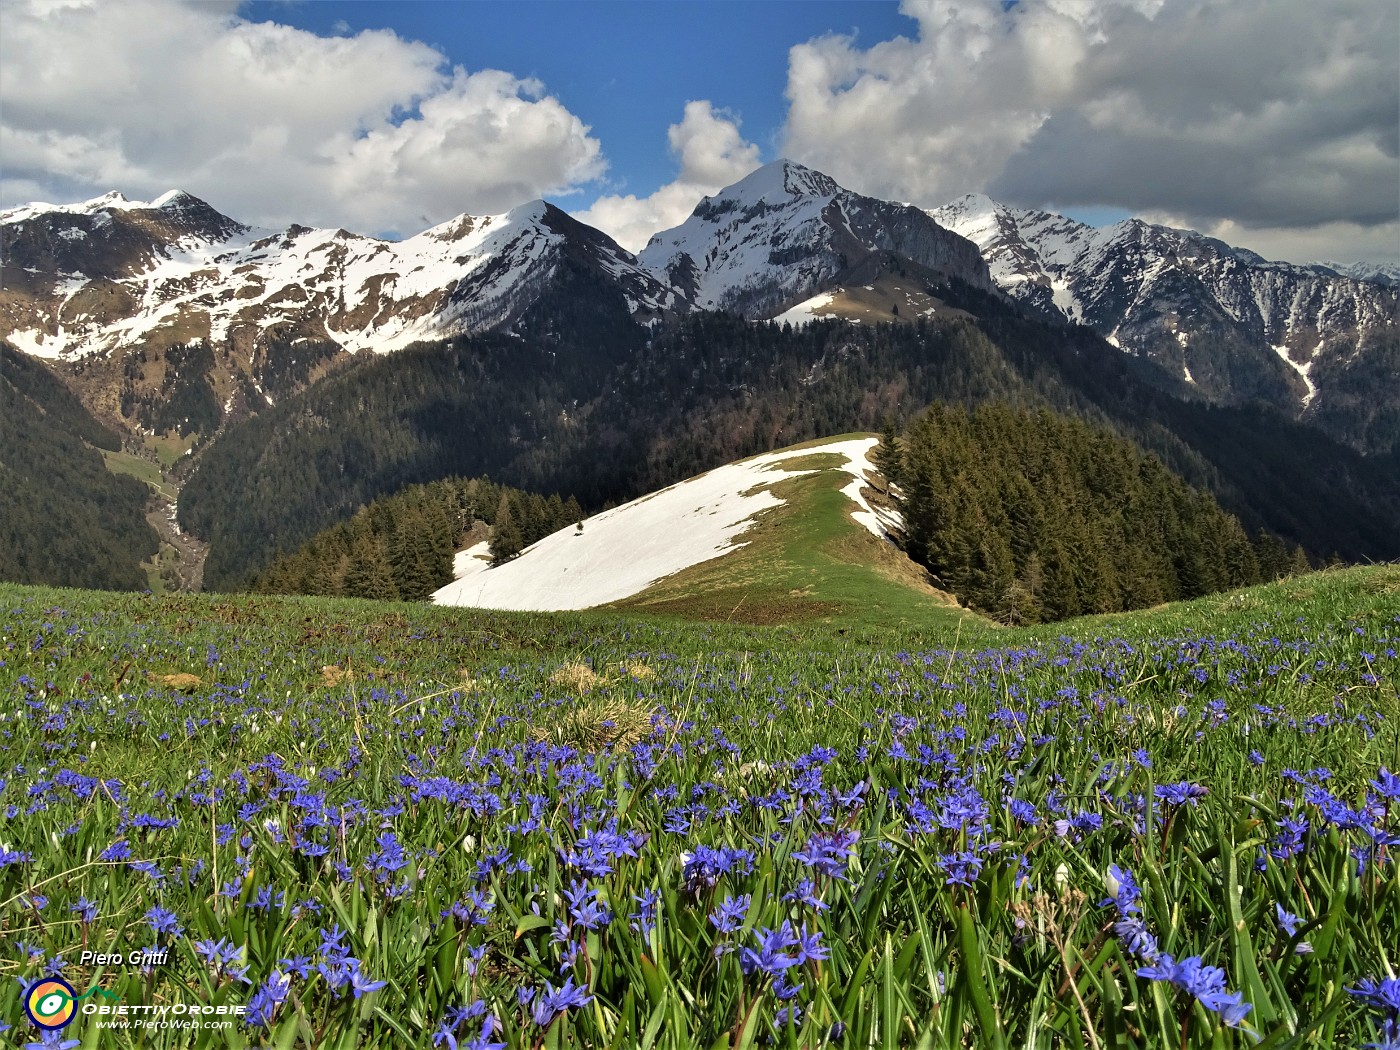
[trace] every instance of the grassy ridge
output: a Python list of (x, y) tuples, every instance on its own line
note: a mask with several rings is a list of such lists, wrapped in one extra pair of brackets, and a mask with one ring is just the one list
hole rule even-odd
[[(64, 1034), (89, 1046), (524, 1047), (900, 1046), (1167, 1047), (1356, 1045), (1382, 1038), (1400, 909), (1400, 877), (1390, 855), (1400, 807), (1381, 768), (1400, 768), (1397, 699), (1400, 568), (1328, 572), (1160, 610), (1006, 632), (974, 619), (817, 619), (780, 627), (611, 612), (529, 615), (338, 600), (114, 595), (0, 586), (0, 692), (6, 774), (0, 792), (0, 970), (25, 982), (57, 966), (80, 993), (94, 984), (129, 1003), (205, 1002), (249, 1007), (244, 1023), (218, 1032), (100, 1030), (85, 1016)], [(173, 962), (151, 970), (76, 965), (83, 945), (126, 951), (168, 945)], [(19, 982), (3, 983), (0, 1018), (24, 1039)]]
[(771, 485), (771, 492), (784, 502), (759, 514), (735, 542), (739, 549), (667, 577), (635, 596), (613, 604), (612, 608), (645, 614), (662, 614), (686, 619), (764, 625), (839, 621), (845, 630), (951, 629), (962, 619), (981, 619), (957, 608), (955, 599), (929, 586), (921, 569), (890, 544), (877, 538), (850, 517), (855, 505), (840, 490), (850, 482), (844, 455), (821, 451), (822, 446), (864, 435), (853, 434), (807, 443), (813, 454), (784, 460), (773, 468), (774, 475), (796, 474)]

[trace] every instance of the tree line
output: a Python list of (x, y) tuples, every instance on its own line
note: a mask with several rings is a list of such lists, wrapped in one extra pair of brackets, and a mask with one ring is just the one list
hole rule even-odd
[(596, 343), (581, 343), (563, 322), (563, 306), (544, 330), (497, 332), (406, 350), (351, 365), (228, 431), (202, 451), (180, 499), (180, 526), (212, 543), (204, 581), (212, 590), (242, 587), (274, 554), (267, 537), (288, 551), (371, 501), (408, 485), (449, 477), (488, 477), (525, 491), (570, 493), (591, 513), (739, 458), (834, 433), (877, 429), (885, 415), (906, 422), (934, 402), (972, 407), (995, 401), (1071, 414), (1131, 440), (1194, 485), (1207, 489), (1253, 533), (1262, 527), (1306, 548), (1316, 559), (1384, 560), (1400, 553), (1400, 474), (1264, 407), (1218, 408), (1173, 397), (1159, 367), (1116, 350), (1085, 328), (1041, 325), (992, 297), (956, 288), (939, 290), (944, 301), (966, 308), (907, 324), (867, 326), (822, 321), (799, 329), (710, 313), (640, 334), (622, 318), (611, 332), (595, 325)]
[(453, 579), (454, 553), (475, 536), (489, 535), (491, 562), (497, 565), (515, 556), (527, 546), (564, 527), (575, 525), (583, 516), (577, 501), (554, 494), (547, 497), (495, 484), (487, 478), (452, 478), (412, 486), (362, 507), (350, 519), (325, 529), (294, 551), (278, 557), (252, 580), (250, 588), (256, 592), (413, 601), (424, 600)]
[(1311, 567), (1302, 550), (1263, 530), (1254, 537), (1208, 493), (1189, 486), (1156, 458), (1108, 431), (1041, 409), (1031, 411), (993, 402), (970, 411), (960, 406), (935, 405), (908, 426), (901, 440), (888, 425), (875, 454), (905, 521), (905, 551), (961, 602), (1007, 623), (1028, 623), (1141, 608), (1250, 584)]
[(0, 580), (19, 583), (125, 590), (144, 589), (149, 581), (140, 563), (158, 550), (159, 539), (145, 518), (150, 492), (146, 485), (132, 477), (110, 473), (99, 450), (120, 450), (120, 438), (87, 413), (75, 395), (43, 364), (0, 343)]

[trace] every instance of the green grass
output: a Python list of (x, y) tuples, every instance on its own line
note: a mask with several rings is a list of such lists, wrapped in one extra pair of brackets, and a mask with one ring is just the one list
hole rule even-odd
[(199, 439), (199, 434), (193, 433), (183, 437), (176, 433), (171, 432), (163, 434), (148, 436), (144, 439), (144, 446), (147, 450), (155, 453), (162, 468), (169, 471), (181, 458), (185, 456)]
[[(763, 625), (822, 623), (857, 632), (955, 630), (960, 621), (981, 621), (980, 617), (957, 607), (955, 600), (927, 585), (925, 572), (891, 545), (879, 539), (852, 519), (853, 503), (839, 490), (851, 481), (840, 454), (818, 452), (786, 460), (775, 467), (772, 491), (784, 504), (761, 512), (737, 539), (740, 549), (669, 576), (636, 596), (613, 604), (614, 609), (700, 620)], [(818, 448), (830, 442), (871, 435), (852, 434), (796, 446)], [(795, 471), (815, 471), (798, 477), (783, 477)]]
[[(34, 1036), (20, 1015), (19, 992), (56, 956), (78, 992), (96, 986), (130, 1004), (246, 1004), (288, 957), (326, 963), (321, 931), (337, 925), (366, 978), (385, 985), (355, 998), (315, 970), (295, 979), (266, 1027), (204, 1032), (99, 1030), (87, 1016), (65, 1033), (90, 1047), (426, 1048), (451, 1008), (482, 1000), (514, 1048), (908, 1047), (1153, 1048), (1353, 1046), (1379, 1038), (1379, 1019), (1344, 989), (1397, 972), (1400, 871), (1382, 852), (1358, 871), (1359, 832), (1325, 824), (1314, 790), (1359, 811), (1381, 766), (1399, 768), (1400, 567), (1340, 569), (1156, 610), (1010, 630), (923, 602), (767, 625), (636, 610), (527, 615), (356, 600), (103, 593), (0, 586), (0, 848), (30, 857), (0, 865), (0, 1017), (15, 1044)], [(1174, 959), (1201, 956), (1252, 1008), (1241, 1034), (1182, 991), (1145, 977), (1105, 906), (1109, 864), (1136, 874), (1144, 925)], [(778, 604), (794, 572), (819, 572), (822, 595), (880, 596), (878, 576), (843, 576), (831, 514), (798, 542), (759, 544), (744, 587)], [(791, 967), (803, 1020), (775, 1029), (775, 982), (741, 965), (742, 952), (784, 921), (818, 932), (827, 957)], [(566, 948), (593, 1000), (540, 1028), (516, 1002), (517, 990), (560, 986)], [(582, 876), (568, 854), (608, 822), (647, 837), (607, 875)], [(126, 951), (168, 944), (173, 963), (152, 973), (76, 964), (83, 946)], [(703, 846), (748, 849), (752, 863), (687, 887), (685, 855)], [(985, 835), (963, 820), (917, 828), (911, 805), (941, 814), (970, 788), (984, 803)], [(859, 833), (837, 874), (813, 875), (811, 843), (843, 827)], [(1254, 867), (1289, 813), (1312, 821), (1302, 853)], [(617, 917), (591, 931), (572, 918), (564, 893), (580, 881)], [(1146, 829), (1132, 799), (1180, 781), (1205, 787), (1197, 803), (1156, 802)], [(206, 964), (195, 944), (227, 937), (250, 985)], [(721, 933), (709, 918), (725, 898), (749, 895), (736, 930)], [(949, 884), (949, 858), (967, 851), (983, 863), (970, 885)], [(144, 918), (155, 904), (179, 917), (182, 935), (153, 934)], [(655, 929), (628, 923), (644, 893), (657, 894)], [(1099, 817), (1098, 829), (1057, 833), (1051, 817)], [(811, 501), (838, 496), (820, 476), (794, 481)], [(785, 898), (807, 876), (825, 909)], [(477, 868), (497, 848), (531, 869)], [(1015, 819), (1007, 795), (1037, 806), (1034, 825)], [(1297, 936), (1280, 931), (1276, 907), (1300, 917)], [(470, 1019), (452, 1033), (466, 1045), (480, 1027)], [(99, 906), (92, 920), (72, 911), (81, 897)], [(390, 833), (407, 863), (392, 868)], [(856, 803), (830, 801), (865, 784)], [(160, 881), (128, 865), (155, 863)], [(467, 908), (473, 889), (490, 909)], [(131, 855), (102, 859), (119, 842)]]
[(1202, 632), (1225, 633), (1262, 620), (1297, 620), (1313, 625), (1341, 622), (1358, 615), (1386, 614), (1400, 609), (1400, 563), (1329, 569), (1253, 587), (1137, 611), (1079, 618), (1063, 624), (1050, 624), (1008, 633), (1007, 637), (1045, 637), (1066, 627), (1080, 637), (1093, 631), (1110, 632), (1132, 637), (1150, 638)]
[[(141, 456), (122, 451), (116, 452), (103, 449), (102, 453), (108, 470), (115, 474), (129, 475), (147, 484), (166, 500), (172, 501), (178, 496), (178, 490), (163, 477), (162, 465)], [(162, 464), (168, 468), (169, 463)]]

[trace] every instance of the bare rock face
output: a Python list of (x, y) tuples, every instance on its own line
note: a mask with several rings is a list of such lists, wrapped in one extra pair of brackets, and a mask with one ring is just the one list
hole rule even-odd
[(1131, 219), (1100, 229), (1044, 211), (1012, 208), (972, 194), (931, 212), (933, 218), (978, 244), (997, 284), (1005, 293), (1041, 315), (1089, 325), (1124, 350), (1154, 360), (1180, 381), (1181, 393), (1228, 405), (1263, 400), (1319, 425), (1364, 451), (1386, 451), (1395, 446), (1396, 419), (1400, 417), (1400, 370), (1396, 348), (1400, 290), (1387, 270), (1274, 262), (1203, 235)]

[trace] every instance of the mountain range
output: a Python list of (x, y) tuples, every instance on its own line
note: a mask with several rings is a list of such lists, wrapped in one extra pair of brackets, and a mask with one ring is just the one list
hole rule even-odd
[(1218, 404), (1260, 399), (1322, 426), (1362, 448), (1393, 447), (1394, 435), (1339, 421), (1344, 404), (1359, 395), (1393, 403), (1400, 390), (1395, 330), (1400, 291), (1386, 270), (1373, 270), (1369, 280), (1356, 276), (1367, 268), (1276, 263), (1204, 235), (1130, 219), (1101, 229), (1044, 211), (1011, 208), (980, 195), (969, 195), (932, 212), (939, 223), (976, 242), (1001, 290), (1042, 315), (1090, 326), (1115, 345), (1157, 362), (1189, 392)]
[[(601, 501), (628, 498), (711, 465), (788, 442), (909, 417), (932, 401), (1010, 398), (1099, 415), (1221, 495), (1248, 525), (1272, 528), (1315, 552), (1377, 557), (1390, 522), (1386, 468), (1400, 446), (1400, 347), (1395, 276), (1356, 268), (1271, 262), (1203, 235), (1132, 220), (1102, 229), (972, 195), (931, 211), (850, 192), (822, 173), (782, 160), (701, 201), (683, 225), (658, 234), (637, 256), (543, 200), (494, 216), (463, 215), (400, 242), (294, 225), (281, 232), (252, 228), (177, 190), (146, 204), (111, 194), (75, 205), (31, 204), (0, 213), (0, 339), (58, 374), (98, 421), (123, 433), (133, 449), (161, 434), (195, 442), (179, 520), (214, 545), (212, 584), (229, 585), (257, 566), (249, 530), (286, 548), (375, 495), (457, 470)], [(1356, 502), (1350, 533), (1331, 535), (1296, 498), (1268, 495), (1214, 439), (1244, 445), (1248, 432), (1335, 476), (1310, 498)]]
[[(637, 322), (650, 325), (700, 310), (726, 310), (753, 319), (842, 316), (842, 302), (862, 305), (865, 320), (906, 319), (937, 309), (925, 288), (949, 279), (1000, 292), (1043, 317), (1090, 326), (1115, 346), (1159, 365), (1164, 385), (1215, 404), (1268, 403), (1366, 452), (1395, 448), (1400, 397), (1400, 285), (1383, 269), (1273, 262), (1203, 235), (1131, 219), (1099, 229), (1053, 213), (1009, 207), (975, 194), (930, 211), (851, 193), (820, 172), (779, 160), (702, 202), (683, 225), (656, 235), (638, 256), (542, 200), (496, 216), (463, 215), (397, 243), (339, 230), (250, 228), (180, 190), (143, 204), (112, 193), (74, 206), (28, 205), (0, 213), (0, 337), (22, 351), (66, 365), (85, 399), (113, 422), (157, 431), (172, 424), (201, 431), (266, 407), (362, 351), (385, 353), (419, 342), (512, 326), (567, 270), (588, 270)], [(167, 375), (164, 358), (175, 346), (179, 371), (203, 368), (204, 411), (191, 418), (168, 410), (193, 377)], [(191, 366), (191, 343), (214, 350)]]

